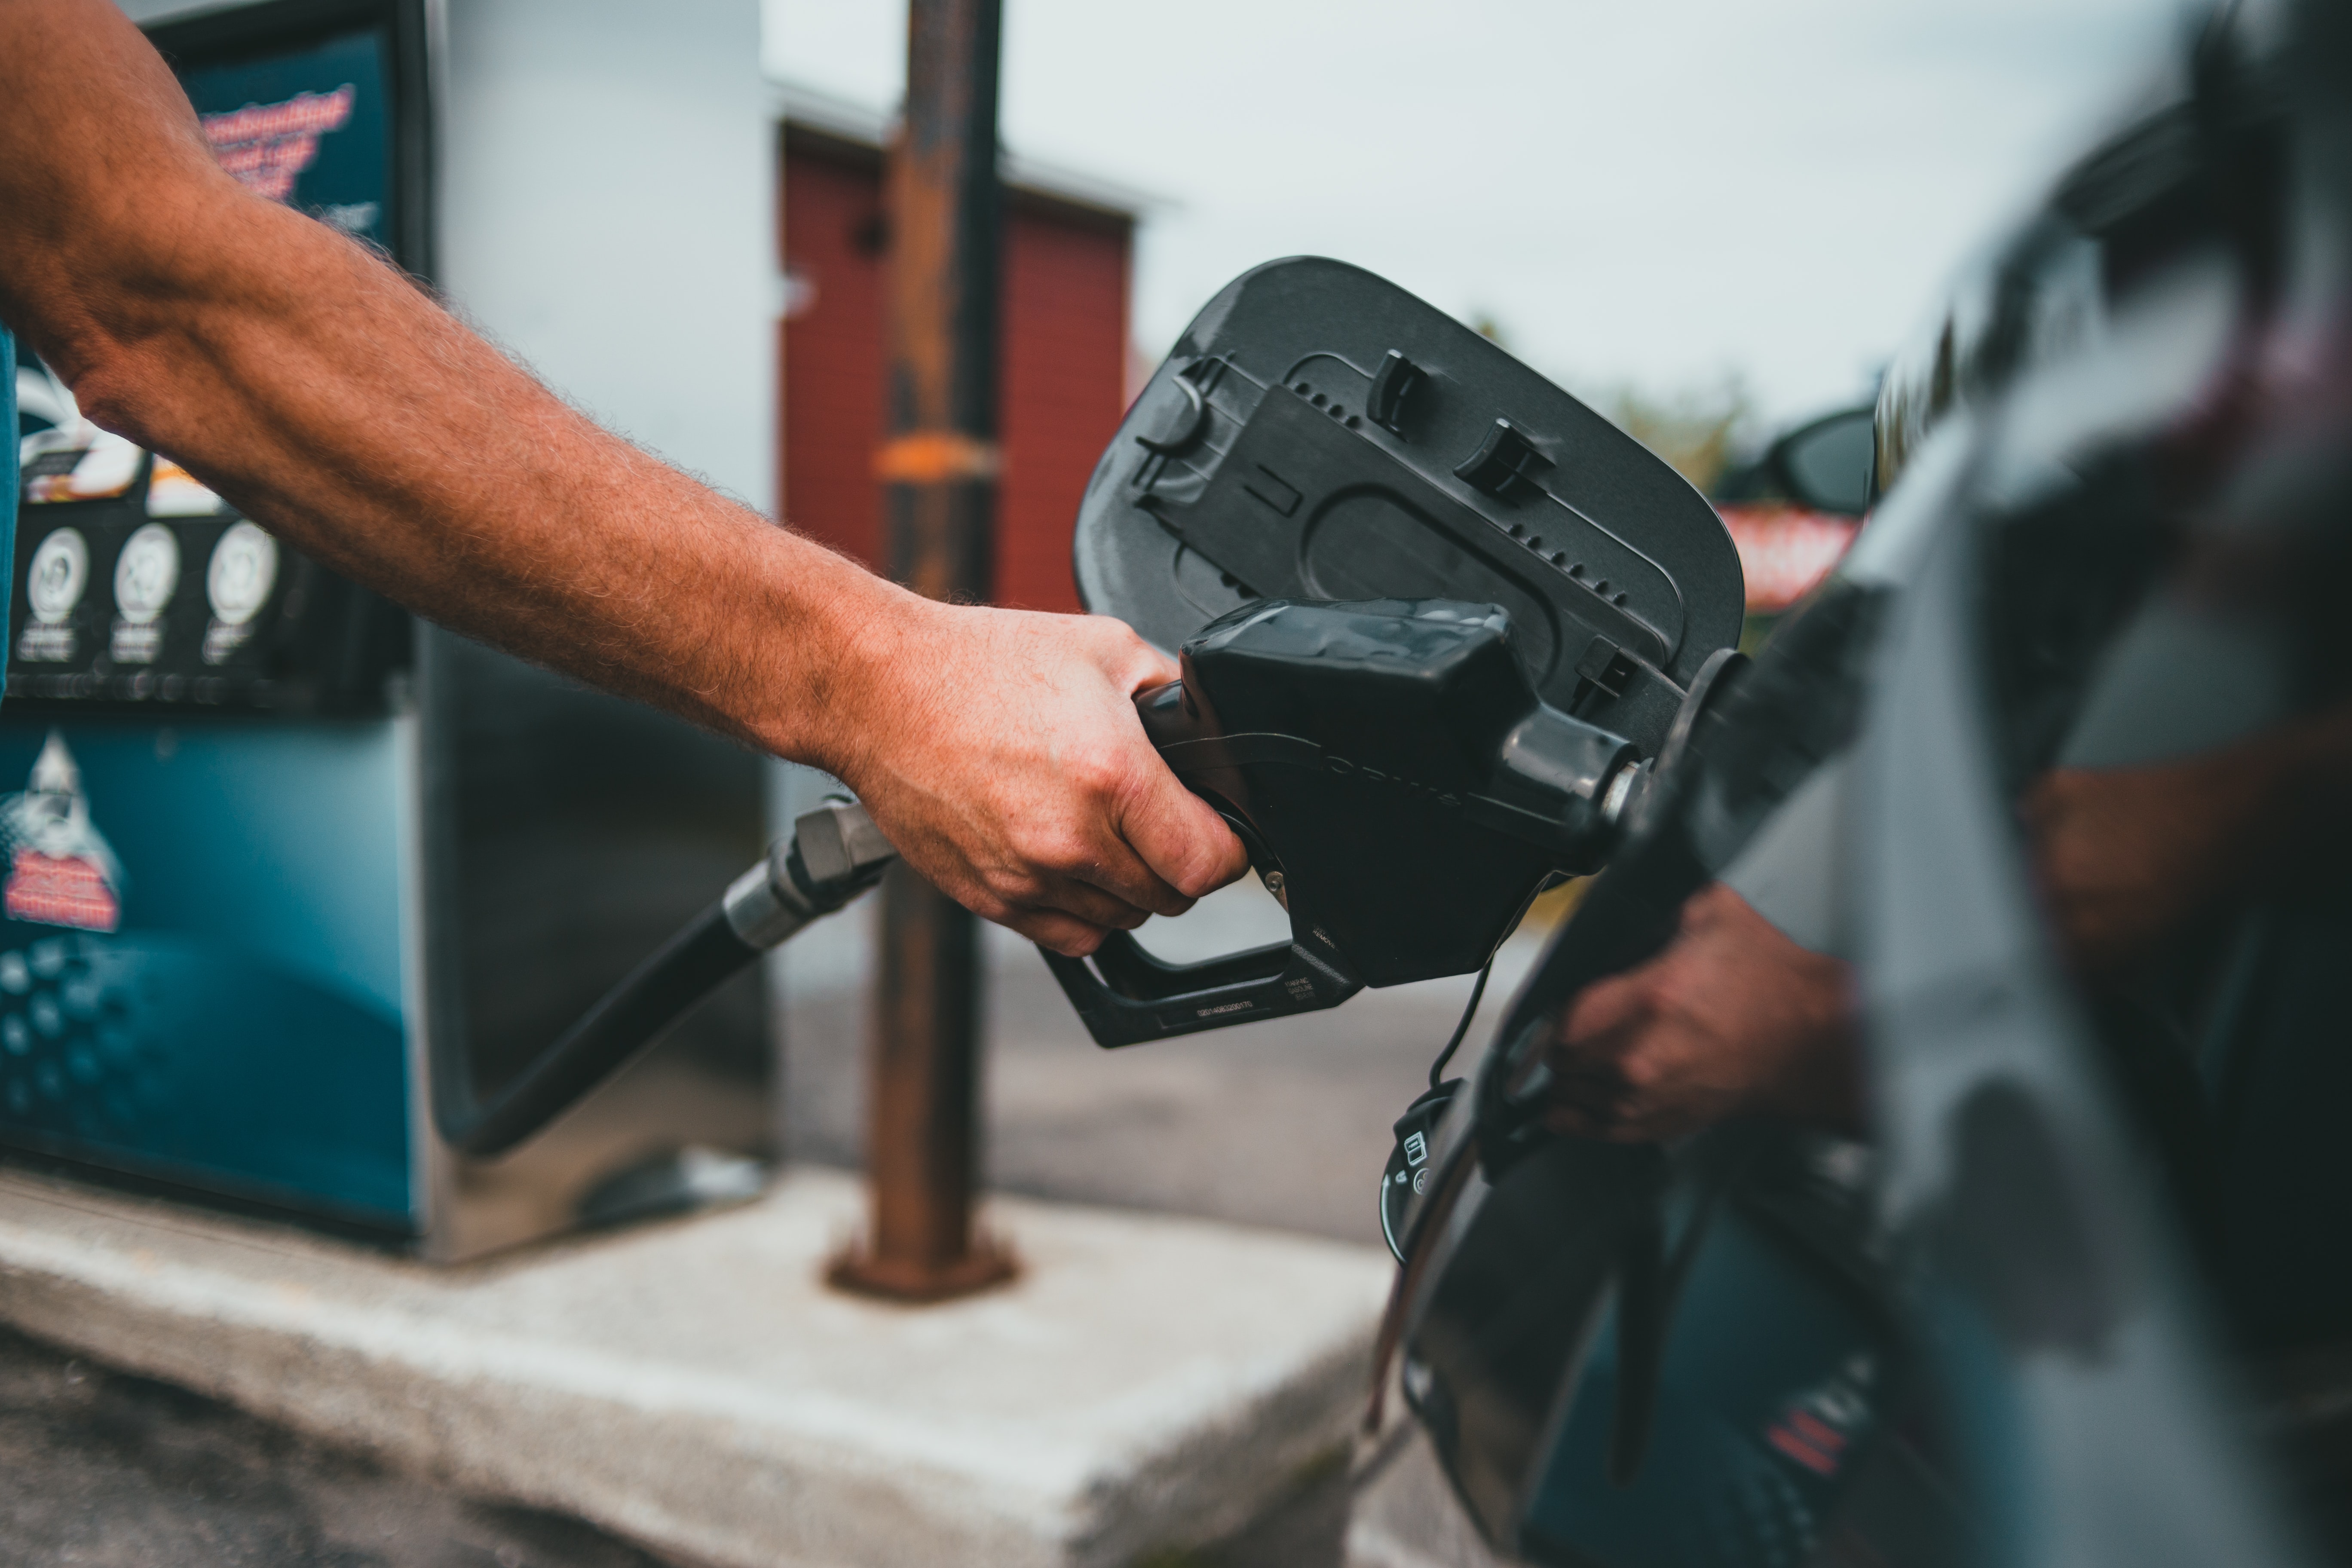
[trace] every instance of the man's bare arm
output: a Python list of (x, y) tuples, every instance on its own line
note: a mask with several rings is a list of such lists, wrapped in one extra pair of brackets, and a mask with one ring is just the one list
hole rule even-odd
[(1241, 850), (1211, 810), (1175, 784), (1144, 741), (1129, 697), (1175, 674), (1169, 662), (1115, 623), (932, 605), (722, 498), (597, 428), (467, 331), (376, 256), (312, 220), (247, 192), (215, 165), (178, 84), (142, 37), (103, 0), (7, 0), (0, 5), (0, 315), (39, 350), (95, 422), (176, 458), (246, 512), (310, 555), (444, 625), (830, 772), (854, 785), (910, 861), (959, 900), (1065, 951), (1090, 951), (1102, 929), (1177, 910), (1241, 869)]

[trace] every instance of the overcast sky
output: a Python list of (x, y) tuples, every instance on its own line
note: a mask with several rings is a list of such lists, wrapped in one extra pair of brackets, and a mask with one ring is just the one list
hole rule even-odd
[[(1580, 389), (1625, 381), (1667, 395), (1743, 375), (1769, 416), (1785, 419), (1850, 399), (1923, 317), (1941, 280), (2127, 90), (2176, 15), (2167, 0), (1006, 0), (1003, 136), (1015, 152), (1140, 187), (1168, 199), (1142, 231), (1134, 334), (1155, 355), (1222, 283), (1258, 260), (1311, 251), (1365, 264), (1462, 317), (1491, 316), (1523, 359)], [(764, 0), (767, 72), (882, 109), (903, 87), (903, 0)]]

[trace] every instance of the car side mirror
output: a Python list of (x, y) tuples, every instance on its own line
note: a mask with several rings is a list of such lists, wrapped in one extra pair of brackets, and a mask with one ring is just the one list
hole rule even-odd
[(1839, 515), (1861, 517), (1870, 508), (1874, 452), (1873, 410), (1863, 408), (1840, 412), (1808, 424), (1779, 439), (1768, 452), (1763, 465), (1791, 500), (1811, 510)]

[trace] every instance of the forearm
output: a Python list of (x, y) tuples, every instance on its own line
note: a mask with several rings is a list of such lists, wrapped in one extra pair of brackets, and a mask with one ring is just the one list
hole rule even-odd
[(215, 165), (170, 70), (103, 0), (0, 0), (0, 318), (25, 331), (99, 423), (173, 457), (291, 545), (429, 617), (590, 681), (667, 707), (772, 752), (822, 766), (855, 786), (909, 865), (969, 907), (1072, 954), (1238, 875), (1244, 851), (1206, 804), (1183, 789), (1148, 743), (1130, 700), (1176, 674), (1174, 663), (1114, 621), (932, 604), (880, 580), (601, 432), (468, 331), (377, 257), (308, 218), (245, 192)]
[(248, 201), (229, 215), (259, 232), (203, 249), (228, 256), (267, 248), (302, 262), (267, 291), (236, 276), (173, 277), (114, 302), (114, 318), (87, 338), (68, 372), (91, 416), (175, 458), (289, 543), (439, 622), (595, 682), (660, 704), (782, 753), (829, 762), (825, 716), (835, 710), (844, 658), (879, 629), (865, 624), (904, 610), (906, 597), (850, 563), (717, 495), (592, 426), (355, 246), (296, 215)]
[[(97, 153), (79, 188), (37, 192), (36, 209), (69, 207), (36, 246), (20, 231), (7, 271), (9, 313), (65, 377), (93, 420), (173, 457), (291, 545), (444, 624), (787, 754), (832, 764), (854, 658), (915, 607), (908, 596), (602, 432), (490, 349), (372, 253), (311, 220), (246, 193), (212, 165), (183, 104), (139, 123), (66, 128)], [(121, 78), (151, 103), (177, 90), (132, 34), (112, 51), (82, 30), (55, 47), (97, 51), (88, 68)], [(137, 170), (131, 201), (98, 175), (128, 164)], [(48, 106), (70, 121), (79, 104)]]

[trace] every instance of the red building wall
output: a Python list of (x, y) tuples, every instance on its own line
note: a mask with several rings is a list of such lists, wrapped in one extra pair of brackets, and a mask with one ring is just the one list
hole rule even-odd
[(780, 387), (782, 516), (793, 526), (872, 565), (879, 549), (879, 503), (871, 466), (882, 426), (882, 280), (878, 264), (881, 210), (877, 170), (858, 170), (832, 160), (796, 155), (787, 148), (782, 205), (787, 288)]
[[(1088, 476), (1123, 415), (1132, 224), (1121, 216), (1014, 192), (1007, 214), (1000, 407), (1003, 462), (996, 529), (995, 603), (1039, 609), (1078, 610), (1070, 563), (1071, 526)], [(873, 565), (880, 565), (881, 505), (871, 461), (884, 434), (882, 284), (883, 237), (880, 157), (871, 149), (792, 129), (786, 132), (782, 213), (788, 285), (781, 412), (784, 517), (796, 527)]]

